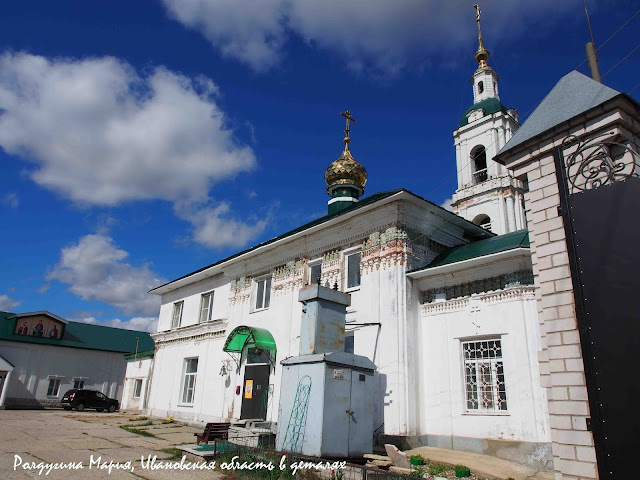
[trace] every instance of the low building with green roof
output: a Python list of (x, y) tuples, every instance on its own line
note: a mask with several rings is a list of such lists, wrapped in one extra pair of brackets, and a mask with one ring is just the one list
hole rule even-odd
[(0, 312), (0, 406), (8, 408), (39, 408), (59, 405), (63, 394), (71, 388), (82, 388), (100, 391), (109, 397), (120, 400), (127, 361), (123, 356), (154, 349), (154, 343), (149, 333), (66, 320), (48, 311), (22, 313)]

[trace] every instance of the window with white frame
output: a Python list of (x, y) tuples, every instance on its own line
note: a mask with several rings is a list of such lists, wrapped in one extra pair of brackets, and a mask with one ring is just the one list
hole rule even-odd
[(212, 291), (202, 295), (201, 300), (201, 304), (199, 322), (201, 323), (206, 322), (211, 320), (212, 316), (212, 308), (213, 304), (214, 292)]
[(347, 289), (350, 289), (359, 287), (361, 279), (360, 270), (361, 252), (356, 252), (346, 256), (346, 285)]
[(133, 398), (140, 398), (141, 394), (142, 384), (142, 379), (135, 379), (134, 383), (133, 394)]
[(76, 389), (83, 389), (85, 384), (85, 380), (87, 379), (81, 377), (77, 377), (75, 378), (74, 379), (73, 388)]
[(321, 262), (311, 266), (310, 269), (310, 275), (309, 279), (308, 284), (320, 284), (321, 280), (320, 279), (322, 272), (322, 266)]
[(182, 394), (181, 403), (186, 404), (192, 404), (194, 399), (198, 362), (198, 358), (189, 358), (184, 360), (184, 372)]
[(466, 410), (472, 412), (507, 411), (506, 391), (501, 342), (500, 339), (489, 339), (488, 340), (462, 342), (464, 368), (466, 405)]
[(255, 292), (255, 297), (254, 310), (259, 310), (269, 308), (270, 303), (271, 281), (271, 277), (265, 277), (267, 278), (257, 279), (254, 284)]
[(172, 319), (171, 328), (176, 328), (180, 326), (181, 322), (183, 307), (183, 302), (176, 302), (173, 306)]
[(57, 397), (59, 393), (60, 383), (61, 378), (49, 378), (48, 390), (47, 391), (47, 396), (50, 396)]

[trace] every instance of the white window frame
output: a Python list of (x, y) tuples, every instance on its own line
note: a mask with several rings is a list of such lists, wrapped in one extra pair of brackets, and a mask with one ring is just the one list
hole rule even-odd
[(322, 274), (322, 260), (321, 258), (308, 263), (308, 273), (309, 279), (308, 277), (307, 285), (315, 284), (313, 283), (318, 280), (313, 278), (312, 273), (313, 268), (318, 267), (319, 265), (321, 274)]
[[(204, 323), (212, 320), (212, 311), (214, 296), (214, 290), (201, 294), (201, 299), (199, 315), (199, 323)], [(205, 310), (205, 305), (207, 310), (206, 318), (203, 319), (203, 314)]]
[[(360, 289), (362, 278), (361, 279), (360, 267), (362, 259), (362, 253), (359, 247), (345, 251), (343, 255), (344, 259), (344, 292), (350, 292), (355, 291)], [(358, 285), (351, 287), (348, 286), (349, 278), (349, 257), (360, 254), (360, 262), (358, 262), (359, 278), (360, 276)]]
[[(59, 395), (61, 380), (65, 377), (55, 376), (48, 376), (49, 384), (48, 382), (47, 393), (46, 397), (58, 397)], [(52, 386), (54, 387), (52, 391)]]
[[(141, 397), (143, 380), (141, 379), (134, 379), (133, 389), (132, 398), (139, 398)], [(138, 384), (140, 386), (139, 390), (137, 393), (137, 388)]]
[[(256, 312), (266, 310), (268, 309), (270, 305), (272, 284), (272, 275), (267, 275), (265, 276), (254, 279), (253, 283), (252, 308), (252, 312)], [(263, 290), (261, 299), (258, 298), (259, 292), (259, 284), (263, 282), (265, 283)], [(258, 307), (258, 300), (261, 300), (262, 306)], [(269, 295), (267, 299), (267, 291)]]
[[(181, 389), (180, 390), (180, 405), (192, 406), (194, 402), (198, 367), (198, 357), (190, 357), (188, 358), (184, 358), (182, 372), (183, 372)], [(196, 372), (187, 372), (187, 368), (191, 360), (196, 360)], [(189, 391), (190, 393), (190, 399), (189, 396)]]
[[(74, 377), (73, 380), (73, 388), (80, 389), (84, 389), (85, 384), (88, 379), (88, 377)], [(75, 386), (78, 382), (79, 386)]]
[[(173, 304), (171, 323), (171, 327), (172, 329), (181, 327), (181, 323), (184, 305), (184, 301), (180, 301)], [(176, 312), (179, 308), (177, 318), (176, 322)]]
[[(463, 399), (464, 413), (469, 414), (492, 415), (509, 415), (508, 402), (504, 364), (504, 353), (501, 336), (496, 336), (461, 340), (462, 377), (463, 383)], [(465, 345), (473, 345), (475, 352), (474, 358), (467, 358)], [(489, 347), (485, 356), (478, 357), (478, 352), (483, 352), (485, 347)], [(491, 348), (490, 342), (496, 342), (499, 347), (499, 355), (495, 347)], [(475, 397), (476, 406), (469, 406)], [(480, 379), (482, 374), (486, 379), (484, 383)], [(473, 382), (470, 374), (476, 375)]]

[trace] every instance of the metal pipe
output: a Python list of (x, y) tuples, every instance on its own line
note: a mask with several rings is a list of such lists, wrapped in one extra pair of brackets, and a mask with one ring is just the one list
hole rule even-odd
[(589, 67), (591, 72), (592, 79), (600, 83), (602, 83), (595, 46), (593, 42), (589, 42), (585, 45), (585, 49)]

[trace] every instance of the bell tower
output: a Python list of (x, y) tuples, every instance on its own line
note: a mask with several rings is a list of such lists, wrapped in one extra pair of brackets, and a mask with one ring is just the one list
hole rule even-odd
[(453, 133), (456, 156), (458, 187), (453, 196), (452, 205), (453, 211), (464, 218), (497, 234), (503, 234), (522, 229), (526, 227), (523, 202), (523, 184), (511, 176), (506, 168), (493, 160), (495, 156), (511, 137), (519, 127), (519, 116), (516, 110), (505, 107), (500, 101), (498, 86), (499, 75), (488, 64), (490, 53), (484, 46), (483, 42), (480, 19), (481, 12), (479, 6), (475, 4), (478, 33), (478, 50), (473, 54), (478, 66), (471, 79), (474, 103), (463, 113), (459, 126)]

